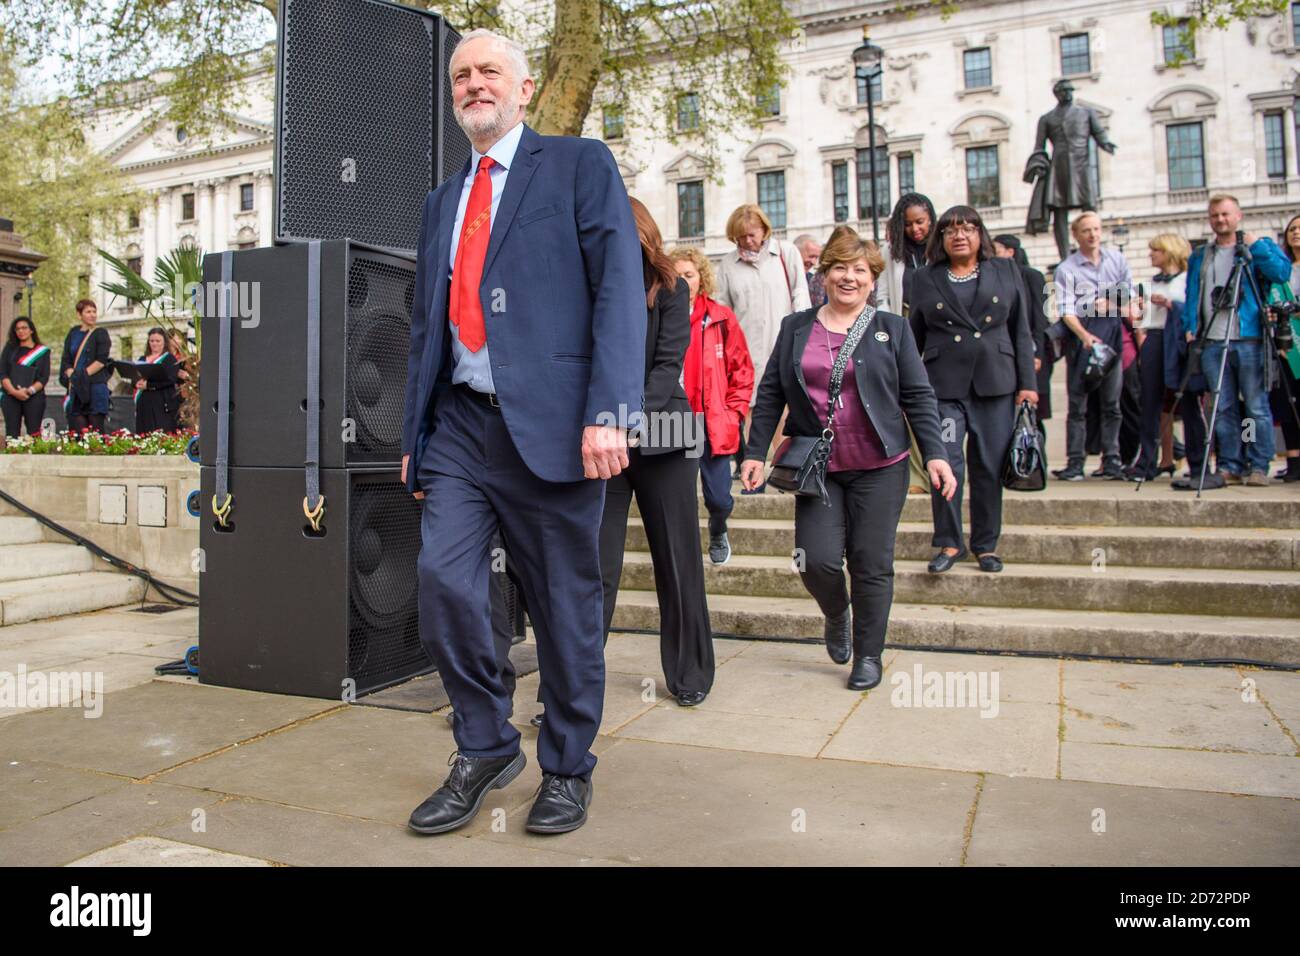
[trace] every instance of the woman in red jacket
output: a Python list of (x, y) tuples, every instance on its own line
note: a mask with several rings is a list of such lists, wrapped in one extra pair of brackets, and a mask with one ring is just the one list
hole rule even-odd
[(740, 445), (741, 425), (747, 413), (754, 384), (754, 369), (747, 342), (733, 311), (709, 297), (715, 290), (713, 270), (703, 251), (693, 247), (678, 247), (669, 254), (679, 275), (688, 283), (691, 299), (691, 336), (683, 367), (683, 386), (693, 411), (704, 416), (705, 432), (700, 461), (700, 473), (709, 521), (709, 558), (714, 565), (726, 564), (731, 555), (726, 523), (733, 509), (731, 462)]

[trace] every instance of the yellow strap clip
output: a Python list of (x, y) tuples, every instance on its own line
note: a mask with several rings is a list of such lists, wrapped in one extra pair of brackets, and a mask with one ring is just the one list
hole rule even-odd
[(304, 514), (308, 519), (314, 531), (319, 531), (321, 522), (325, 509), (325, 496), (320, 495), (317, 506), (314, 510), (309, 507), (308, 498), (304, 496), (302, 505)]
[(227, 526), (227, 519), (233, 504), (233, 498), (232, 494), (228, 492), (223, 504), (219, 506), (217, 503), (217, 498), (215, 494), (213, 495), (212, 504), (213, 513), (217, 520), (219, 525), (223, 528)]

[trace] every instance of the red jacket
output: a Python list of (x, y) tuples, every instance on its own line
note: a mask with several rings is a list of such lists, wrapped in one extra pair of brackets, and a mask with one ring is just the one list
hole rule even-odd
[(683, 386), (693, 412), (703, 412), (711, 453), (715, 455), (734, 454), (740, 447), (740, 420), (749, 411), (751, 394), (754, 387), (754, 369), (746, 339), (734, 314), (729, 308), (701, 294), (696, 298), (691, 317), (691, 338), (683, 363)]

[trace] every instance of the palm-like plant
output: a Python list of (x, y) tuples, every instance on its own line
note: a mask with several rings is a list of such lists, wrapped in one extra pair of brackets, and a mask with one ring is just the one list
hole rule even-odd
[[(119, 281), (101, 282), (99, 286), (111, 295), (143, 306), (146, 320), (160, 324), (176, 334), (182, 344), (190, 377), (180, 383), (181, 403), (178, 421), (185, 427), (198, 428), (199, 373), (201, 334), (200, 298), (202, 287), (202, 252), (197, 246), (176, 248), (156, 261), (154, 269), (154, 283), (150, 283), (137, 273), (123, 260), (102, 249), (98, 250), (100, 256), (110, 264)], [(195, 331), (192, 347), (187, 332), (191, 326)]]

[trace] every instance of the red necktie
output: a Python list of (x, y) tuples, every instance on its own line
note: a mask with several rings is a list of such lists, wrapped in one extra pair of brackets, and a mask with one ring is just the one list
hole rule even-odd
[(477, 352), (485, 342), (485, 325), (480, 296), (480, 287), (486, 254), (490, 240), (492, 188), (489, 170), (496, 164), (490, 157), (484, 156), (480, 160), (470, 193), (464, 216), (453, 270), (450, 306), (450, 320), (457, 329), (460, 342), (471, 352)]

